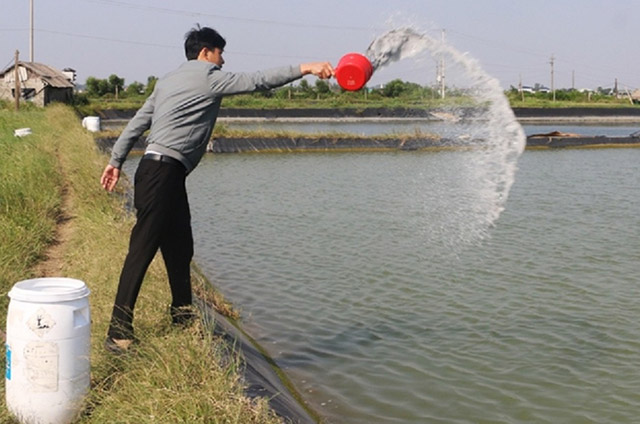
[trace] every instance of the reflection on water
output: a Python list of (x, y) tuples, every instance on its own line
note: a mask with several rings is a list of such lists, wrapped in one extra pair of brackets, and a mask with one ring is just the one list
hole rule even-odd
[(506, 209), (487, 240), (458, 249), (466, 218), (473, 215), (474, 193), (465, 189), (464, 163), (474, 157), (468, 153), (311, 154), (207, 156), (189, 180), (198, 262), (217, 286), (242, 310), (245, 328), (265, 346), (311, 404), (335, 423), (502, 422), (635, 422), (640, 405), (640, 350), (638, 265), (640, 258), (638, 149), (528, 152), (519, 159), (520, 170)]

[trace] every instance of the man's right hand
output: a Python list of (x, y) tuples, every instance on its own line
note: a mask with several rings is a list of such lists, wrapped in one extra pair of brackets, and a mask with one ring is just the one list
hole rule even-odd
[(101, 177), (100, 181), (103, 188), (109, 192), (113, 191), (119, 179), (120, 173), (120, 169), (116, 168), (111, 165), (107, 165)]
[(335, 75), (334, 67), (328, 62), (315, 62), (311, 63), (305, 63), (300, 65), (300, 69), (303, 75), (312, 74), (320, 78), (325, 79), (330, 78)]

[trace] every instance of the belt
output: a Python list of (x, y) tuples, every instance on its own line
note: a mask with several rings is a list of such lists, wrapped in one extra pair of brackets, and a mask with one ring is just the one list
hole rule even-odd
[(145, 153), (142, 159), (145, 160), (150, 160), (177, 165), (186, 170), (185, 166), (178, 160), (169, 156), (159, 154), (151, 153)]

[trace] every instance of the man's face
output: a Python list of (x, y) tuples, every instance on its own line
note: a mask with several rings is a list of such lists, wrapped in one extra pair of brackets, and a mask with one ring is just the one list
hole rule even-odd
[(216, 65), (221, 68), (225, 62), (222, 56), (223, 50), (217, 47), (213, 49), (204, 48), (201, 54), (204, 60), (208, 62)]

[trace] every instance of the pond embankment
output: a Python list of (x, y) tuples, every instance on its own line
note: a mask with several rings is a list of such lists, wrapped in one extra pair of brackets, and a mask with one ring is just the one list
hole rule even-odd
[[(421, 108), (363, 108), (359, 109), (347, 108), (328, 108), (262, 109), (224, 108), (220, 109), (219, 118), (252, 119), (299, 119), (303, 118), (322, 119), (369, 119), (373, 118), (396, 119), (417, 118), (430, 119), (438, 119), (437, 115), (438, 111)], [(559, 120), (605, 122), (629, 121), (640, 122), (640, 107), (577, 107), (573, 108), (512, 108), (517, 119), (522, 121), (539, 120), (547, 122)], [(99, 114), (105, 120), (129, 120), (136, 110), (113, 110), (102, 110)]]
[[(469, 139), (442, 138), (431, 134), (415, 134), (384, 136), (363, 136), (323, 134), (312, 135), (296, 134), (270, 134), (266, 132), (256, 135), (249, 132), (247, 134), (227, 135), (214, 135), (209, 146), (209, 151), (216, 153), (270, 152), (317, 151), (370, 151), (443, 149), (469, 146)], [(253, 109), (224, 108), (220, 111), (219, 122), (313, 122), (346, 121), (371, 122), (411, 120), (438, 122), (446, 119), (447, 113), (443, 111), (413, 108), (323, 109), (273, 109), (269, 110)], [(640, 123), (640, 108), (582, 108), (514, 108), (514, 114), (521, 123), (596, 123), (601, 124)], [(622, 137), (592, 136), (554, 132), (527, 137), (527, 148), (600, 147), (624, 147), (640, 145), (640, 136), (633, 134)], [(122, 127), (135, 111), (106, 110), (102, 112), (102, 118), (107, 122), (117, 123)], [(108, 150), (116, 139), (113, 135), (99, 139), (101, 147)], [(137, 150), (144, 150), (144, 139), (133, 147)], [(472, 116), (473, 112), (469, 110), (466, 114)]]

